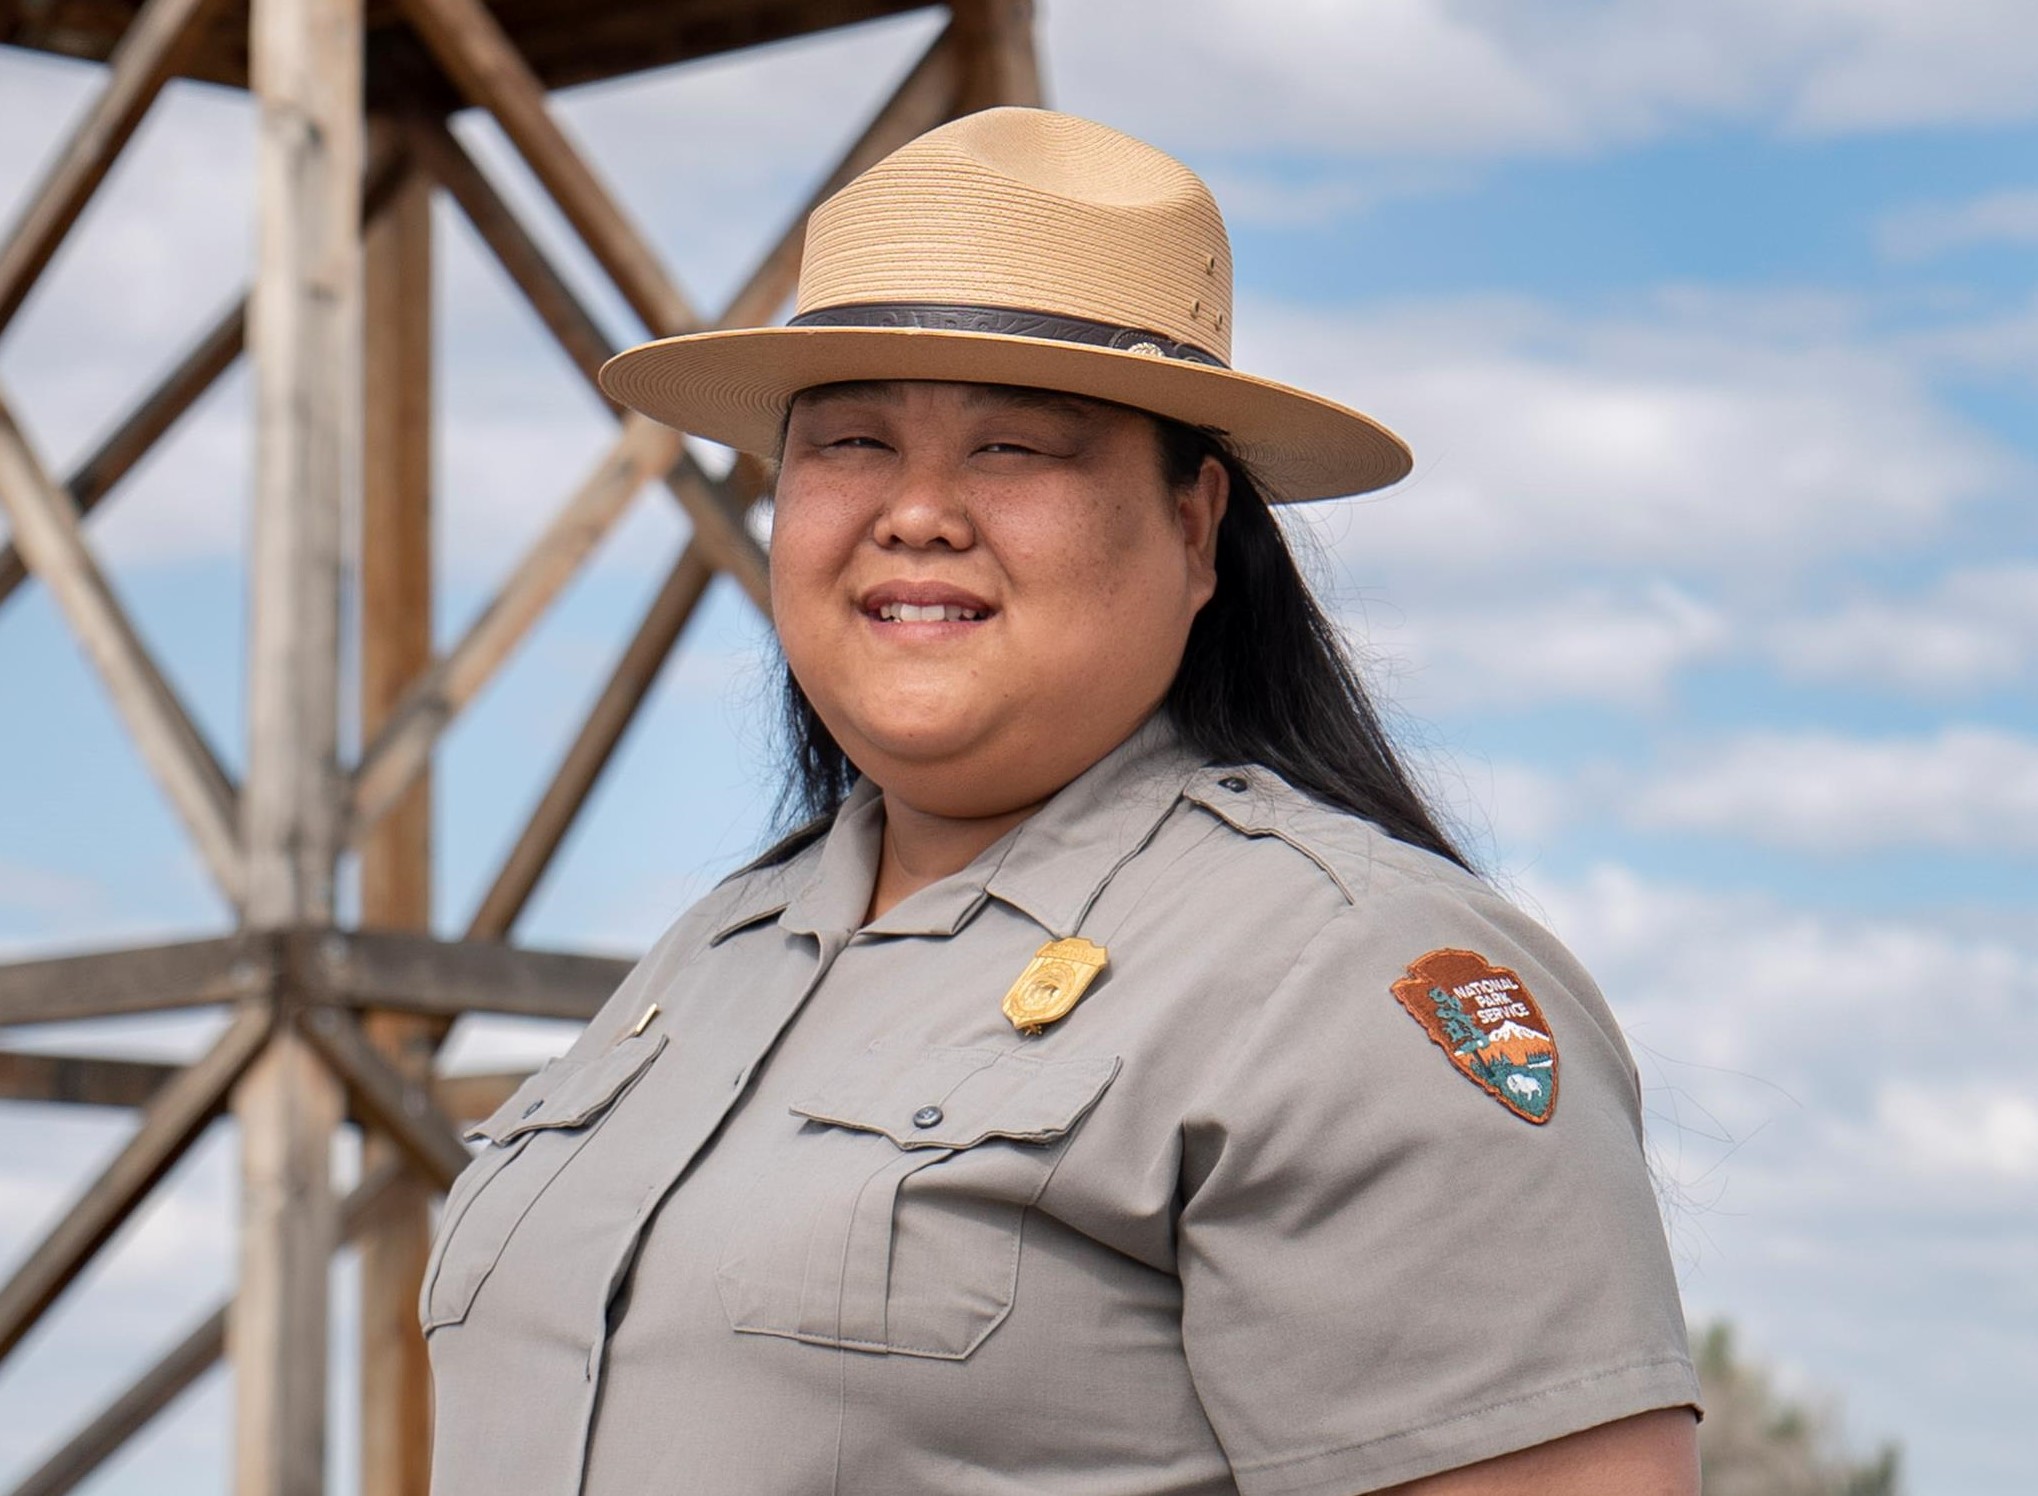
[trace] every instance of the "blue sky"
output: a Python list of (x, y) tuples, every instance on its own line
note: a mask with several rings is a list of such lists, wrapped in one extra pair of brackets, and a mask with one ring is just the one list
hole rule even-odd
[[(1296, 535), (1438, 791), (1497, 880), (1570, 940), (1607, 989), (1642, 1060), (1671, 1235), (1693, 1316), (1728, 1315), (1795, 1380), (1840, 1399), (1857, 1440), (1902, 1439), (1914, 1496), (2008, 1496), (2028, 1482), (2018, 1390), (2038, 1383), (2038, 1086), (2016, 1053), (2038, 985), (2038, 390), (2038, 15), (2013, 0), (1559, 0), (1529, 8), (1488, 0), (1127, 0), (1110, 7), (1044, 3), (1054, 101), (1153, 139), (1211, 177), (1238, 246), (1240, 364), (1348, 399), (1411, 437), (1418, 473), (1389, 496), (1295, 515)], [(246, 276), (248, 113), (235, 97), (182, 87), (164, 101), (38, 296), (0, 344), (0, 385), (61, 470)], [(0, 611), (0, 945), (21, 953), (216, 930), (225, 917), (43, 597), (31, 589)], [(719, 301), (930, 31), (918, 16), (799, 46), (573, 94), (560, 108), (701, 302)], [(634, 951), (765, 833), (771, 786), (767, 641), (743, 600), (721, 582), (519, 934), (536, 944)], [(451, 638), (601, 448), (607, 420), (449, 216), (441, 240), (441, 636)], [(459, 928), (685, 529), (650, 492), (446, 744), (439, 781), (441, 925)], [(120, 591), (229, 762), (238, 760), (246, 389), (230, 379), (91, 525)], [(215, 1140), (0, 1379), (0, 1482), (197, 1316), (226, 1279), (230, 1140)], [(120, 1118), (0, 1108), (0, 1260), (23, 1250), (123, 1133)], [(0, 215), (11, 214), (91, 86), (89, 68), (10, 52), (0, 62)], [(225, 1401), (211, 1385), (97, 1490), (218, 1490)], [(459, 1036), (451, 1064), (545, 1054), (562, 1036), (493, 1024)], [(203, 1023), (132, 1023), (88, 1040), (124, 1052), (190, 1053)], [(533, 194), (485, 125), (461, 126), (519, 202)], [(619, 343), (638, 332), (573, 260)], [(85, 1044), (47, 1031), (11, 1043)]]

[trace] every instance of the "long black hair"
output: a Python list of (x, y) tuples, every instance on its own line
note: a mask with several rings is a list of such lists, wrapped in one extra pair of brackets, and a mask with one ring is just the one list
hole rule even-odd
[[(1163, 476), (1173, 491), (1195, 482), (1207, 457), (1222, 462), (1230, 478), (1229, 506), (1216, 534), (1216, 591), (1193, 621), (1182, 660), (1162, 706), (1189, 747), (1213, 764), (1262, 766), (1317, 799), (1375, 823), (1389, 835), (1469, 868), (1470, 864), (1440, 824), (1391, 741), (1336, 629), (1312, 593), (1257, 480), (1212, 434), (1152, 415), (1158, 431)], [(839, 806), (858, 776), (787, 667), (782, 681), (786, 757), (779, 813), (784, 824), (807, 822), (815, 834)], [(785, 851), (809, 839), (795, 832)]]

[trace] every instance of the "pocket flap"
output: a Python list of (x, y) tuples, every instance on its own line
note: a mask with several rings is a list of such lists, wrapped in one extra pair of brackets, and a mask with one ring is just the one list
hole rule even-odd
[(464, 1138), (504, 1145), (521, 1134), (543, 1128), (571, 1128), (583, 1125), (613, 1102), (666, 1044), (665, 1034), (626, 1038), (594, 1058), (561, 1057), (550, 1062), (526, 1080), (493, 1114), (463, 1131)]
[(813, 1097), (790, 1108), (794, 1114), (814, 1121), (881, 1134), (901, 1148), (967, 1148), (994, 1136), (1025, 1142), (1048, 1142), (1069, 1131), (1100, 1098), (1121, 1067), (1117, 1056), (1049, 1060), (987, 1049), (879, 1045), (863, 1052), (829, 1079)]

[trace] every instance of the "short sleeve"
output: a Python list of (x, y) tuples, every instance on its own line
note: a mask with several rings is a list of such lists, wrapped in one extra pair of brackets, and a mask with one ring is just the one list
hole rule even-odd
[(1698, 1403), (1679, 1298), (1642, 1146), (1638, 1090), (1631, 1059), (1596, 988), (1554, 939), (1501, 899), (1445, 883), (1405, 887), (1343, 911), (1318, 933), (1261, 1008), (1245, 1041), (1186, 1116), (1179, 1249), (1185, 1347), (1197, 1390), (1245, 1496), (1350, 1496), (1496, 1456), (1650, 1409)]

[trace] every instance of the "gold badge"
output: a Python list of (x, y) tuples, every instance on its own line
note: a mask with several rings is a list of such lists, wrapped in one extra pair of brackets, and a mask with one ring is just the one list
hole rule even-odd
[(1043, 944), (1005, 996), (1001, 1009), (1017, 1030), (1031, 1034), (1062, 1018), (1074, 1007), (1109, 957), (1106, 949), (1080, 937)]

